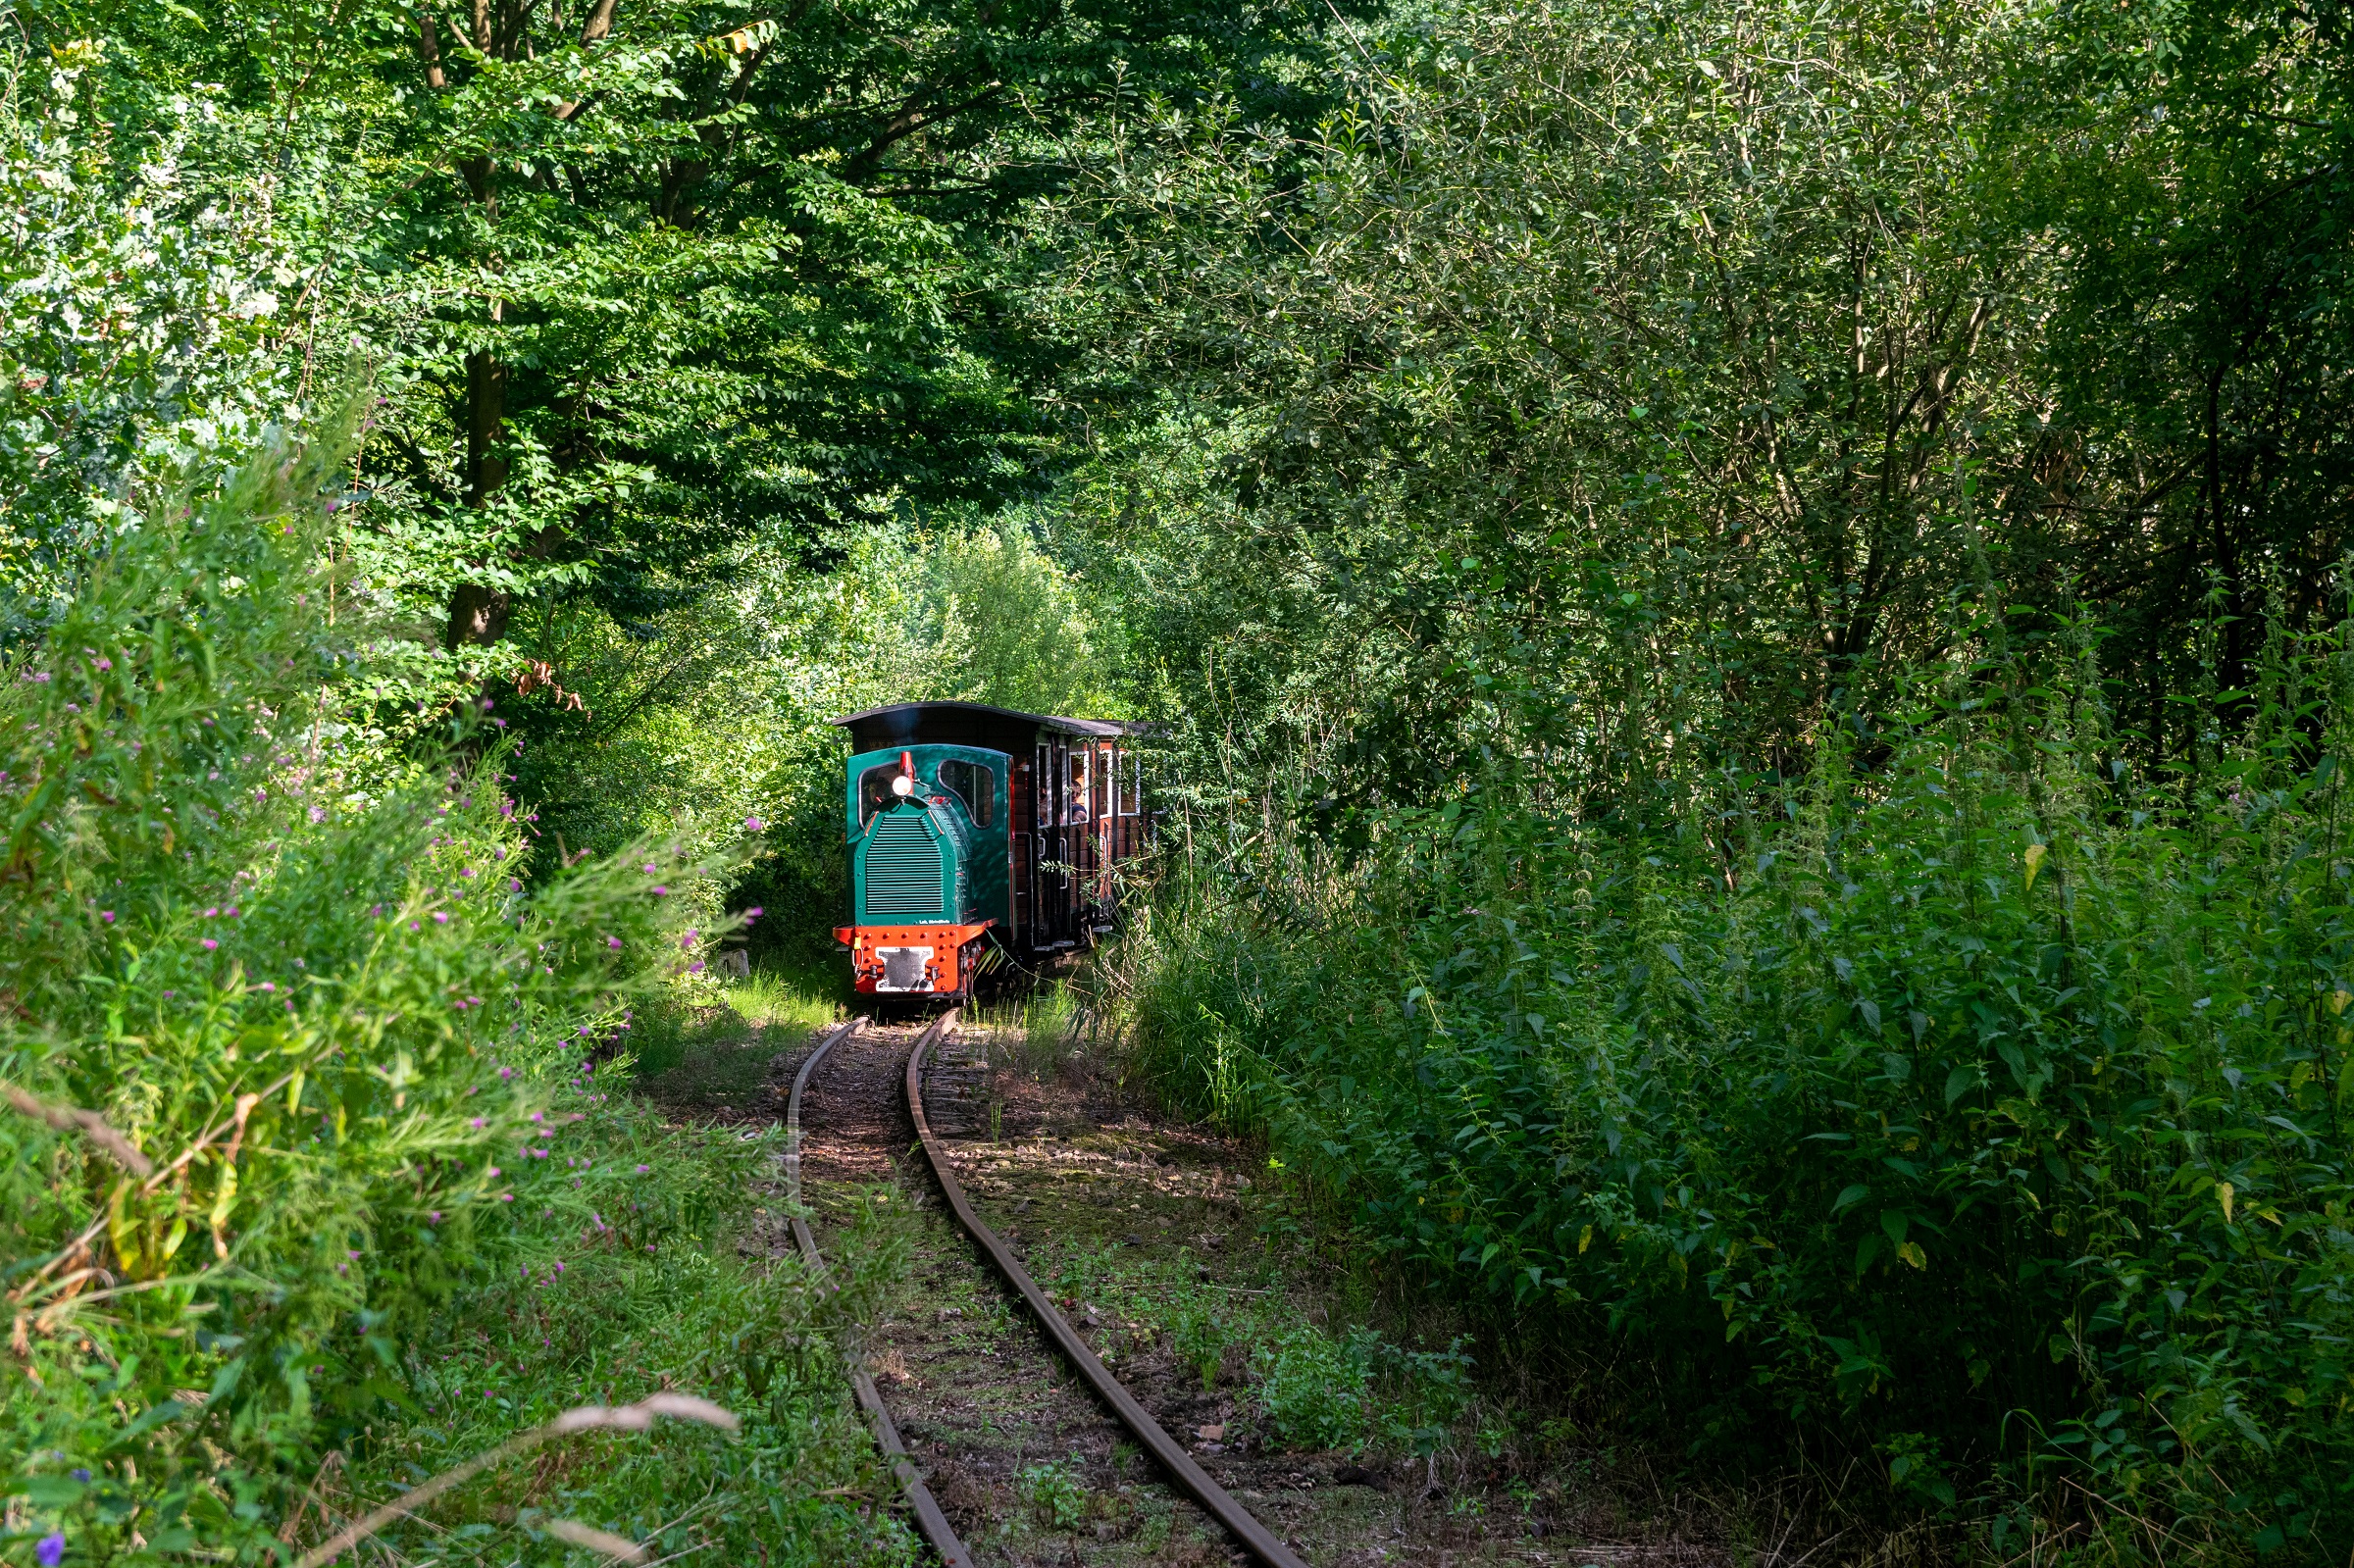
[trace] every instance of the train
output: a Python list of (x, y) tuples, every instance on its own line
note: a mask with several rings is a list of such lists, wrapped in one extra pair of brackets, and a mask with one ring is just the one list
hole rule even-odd
[(1014, 971), (1031, 973), (1117, 929), (1121, 868), (1148, 849), (1151, 829), (1134, 743), (1142, 730), (1124, 722), (1053, 717), (956, 700), (880, 706), (833, 720), (850, 738), (844, 800), (852, 919), (833, 934), (848, 950), (856, 990), (879, 997), (969, 1000), (984, 977)]

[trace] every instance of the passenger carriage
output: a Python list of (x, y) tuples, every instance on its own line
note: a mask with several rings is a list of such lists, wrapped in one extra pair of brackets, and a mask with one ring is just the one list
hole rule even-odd
[(1138, 728), (1124, 723), (1045, 716), (963, 702), (924, 702), (877, 708), (832, 721), (848, 732), (853, 745), (845, 774), (845, 827), (851, 861), (852, 924), (835, 929), (836, 938), (849, 947), (857, 990), (864, 993), (965, 998), (979, 976), (1009, 959), (1025, 967), (1087, 944), (1113, 929), (1117, 911), (1116, 868), (1144, 848), (1147, 832), (1139, 774), (1129, 743)]

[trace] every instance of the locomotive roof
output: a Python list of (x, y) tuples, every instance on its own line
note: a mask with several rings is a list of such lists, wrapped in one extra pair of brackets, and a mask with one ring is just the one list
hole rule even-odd
[(1129, 723), (1043, 715), (960, 701), (933, 701), (883, 706), (837, 718), (829, 722), (849, 731), (856, 748), (863, 751), (908, 744), (971, 744), (1001, 751), (1032, 744), (1040, 731), (1092, 739), (1117, 738), (1141, 733), (1144, 727)]

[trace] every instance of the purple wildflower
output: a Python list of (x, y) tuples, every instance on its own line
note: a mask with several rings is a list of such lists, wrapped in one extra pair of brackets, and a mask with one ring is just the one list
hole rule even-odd
[(666, 885), (658, 885), (650, 890), (653, 895), (658, 896), (666, 896), (669, 890)]
[(757, 816), (746, 817), (744, 825), (748, 831), (757, 833), (763, 831), (764, 825)]
[(218, 949), (219, 943), (216, 939), (207, 937), (201, 939), (201, 947), (208, 951)]
[(54, 1532), (40, 1539), (35, 1545), (36, 1559), (41, 1568), (56, 1568), (63, 1560), (66, 1543), (62, 1532)]
[(433, 918), (435, 924), (440, 925), (446, 924), (448, 920), (447, 912), (435, 911)]
[(102, 922), (109, 925), (113, 924), (116, 918), (115, 912), (111, 910), (102, 910), (99, 915)]
[(607, 936), (607, 942), (609, 949), (618, 950), (623, 946), (622, 939), (614, 936)]

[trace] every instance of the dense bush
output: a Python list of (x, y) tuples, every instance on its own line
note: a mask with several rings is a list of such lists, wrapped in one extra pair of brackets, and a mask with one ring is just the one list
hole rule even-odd
[(45, 641), (8, 664), (0, 688), (7, 880), (0, 886), (0, 1072), (12, 1109), (0, 1122), (0, 1265), (10, 1328), (0, 1398), (12, 1552), (58, 1529), (75, 1550), (101, 1561), (254, 1543), (277, 1527), (291, 1484), (400, 1391), (400, 1345), (456, 1284), (538, 1232), (603, 1234), (635, 1173), (568, 1155), (598, 1107), (582, 1078), (585, 1046), (604, 1043), (629, 993), (683, 962), (670, 886), (699, 872), (668, 848), (519, 878), (531, 840), (502, 783), (513, 752), (491, 719), (421, 730), (407, 746), (353, 721), (348, 600), (336, 626), (335, 520), (326, 502), (367, 400), (361, 398), (308, 446), (274, 438), (220, 485), (141, 496), (138, 521), (86, 560)]
[(1583, 822), (1532, 807), (1509, 776), (1384, 823), (1380, 855), (1348, 876), (1261, 853), (1225, 878), (1190, 878), (1131, 945), (1144, 1038), (1175, 1091), (1268, 1133), (1287, 1155), (1350, 1201), (1378, 1243), (1436, 1278), (1616, 1342), (1688, 1404), (1687, 1437), (1827, 1431), (1878, 1450), (1891, 1483), (1935, 1508), (1966, 1507), (2002, 1537), (2068, 1497), (2160, 1518), (2192, 1514), (2223, 1543), (2342, 1555), (2354, 1537), (2346, 1351), (2354, 1238), (2343, 1115), (2354, 1087), (2354, 806), (2344, 784), (2346, 652), (2338, 639), (2273, 658), (2243, 745), (2206, 744), (2183, 772), (2145, 778), (2112, 753), (2093, 683), (2030, 687), (2016, 665), (1924, 691), (1900, 724), (1833, 731), (1802, 781), (1656, 778), (1656, 798)]

